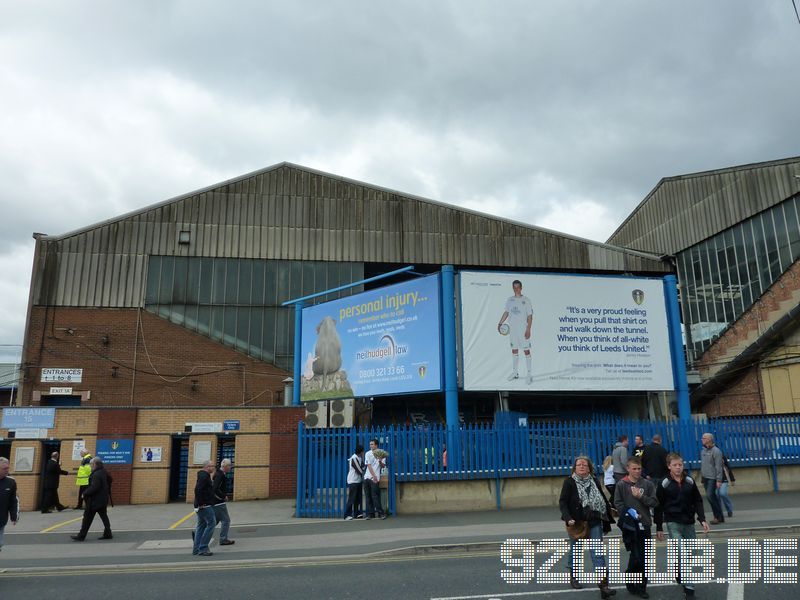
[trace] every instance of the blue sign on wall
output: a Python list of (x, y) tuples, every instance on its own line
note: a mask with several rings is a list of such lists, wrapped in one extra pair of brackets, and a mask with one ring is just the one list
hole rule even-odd
[(106, 464), (132, 464), (133, 460), (133, 449), (134, 443), (132, 439), (98, 439), (96, 443), (96, 456), (100, 458)]
[(305, 401), (338, 398), (375, 396), (392, 394), (441, 390), (439, 275), (432, 275), (303, 309), (301, 352), (303, 368), (301, 374), (301, 399)]
[(240, 430), (240, 420), (223, 420), (223, 431), (236, 431)]
[(32, 428), (49, 429), (54, 427), (55, 409), (51, 407), (41, 408), (32, 408), (4, 408), (2, 418), (2, 428), (9, 429), (17, 429)]

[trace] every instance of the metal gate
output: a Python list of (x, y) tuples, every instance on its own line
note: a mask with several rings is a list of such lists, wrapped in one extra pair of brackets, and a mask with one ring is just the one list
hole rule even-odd
[[(218, 456), (217, 465), (220, 465), (222, 460), (227, 458), (233, 463), (235, 469), (235, 437), (230, 436), (228, 437), (220, 437), (218, 441)], [(227, 475), (227, 485), (228, 495), (230, 499), (234, 500), (234, 469), (232, 469)]]
[(186, 501), (187, 482), (189, 462), (189, 438), (179, 437), (172, 438), (172, 446), (170, 472), (170, 500), (175, 501)]

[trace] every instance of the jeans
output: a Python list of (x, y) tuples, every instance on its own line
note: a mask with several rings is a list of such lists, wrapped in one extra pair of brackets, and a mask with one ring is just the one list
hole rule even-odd
[(715, 479), (705, 479), (704, 481), (706, 494), (714, 516), (714, 518), (720, 521), (724, 521), (724, 517), (717, 488)]
[(637, 584), (626, 584), (627, 589), (632, 593), (638, 593), (646, 591), (647, 579), (645, 575), (645, 540), (651, 538), (651, 531), (650, 527), (645, 527), (644, 530), (637, 531), (636, 540), (631, 548), (626, 573), (641, 573), (642, 577), (641, 583)]
[[(669, 538), (678, 540), (685, 539), (696, 539), (696, 534), (694, 524), (685, 524), (673, 522), (666, 522), (667, 531)], [(685, 583), (683, 586), (685, 590), (694, 590), (694, 584), (690, 583)], [(684, 563), (679, 553), (679, 558), (678, 565)], [(680, 584), (680, 573), (678, 573), (677, 580)]]
[(198, 509), (197, 514), (197, 522), (194, 539), (193, 550), (193, 555), (208, 551), (210, 542), (216, 523), (214, 508), (210, 506)]
[(718, 491), (718, 495), (721, 502), (721, 509), (723, 506), (729, 515), (733, 513), (733, 504), (728, 494), (729, 481), (728, 483), (727, 481), (722, 483), (722, 484)]
[(355, 518), (362, 512), (361, 508), (362, 502), (362, 483), (353, 483), (348, 485), (348, 495), (345, 513), (345, 517), (350, 516)]
[(1, 527), (0, 528), (0, 547), (1, 549), (3, 544), (4, 532), (5, 526)]
[(366, 496), (366, 512), (367, 516), (381, 516), (384, 514), (381, 502), (379, 483), (369, 479), (364, 480)]
[(215, 519), (217, 523), (221, 523), (221, 526), (219, 540), (221, 542), (228, 540), (228, 535), (231, 522), (226, 504), (220, 504), (213, 507)]
[[(595, 523), (597, 524), (590, 525), (588, 539), (597, 540), (602, 540), (603, 536), (603, 527), (602, 522)], [(594, 550), (590, 550), (590, 554), (595, 571), (605, 567), (605, 558), (602, 553), (598, 553)], [(569, 544), (568, 565), (573, 576), (577, 577), (578, 575), (574, 570), (574, 564), (573, 551), (576, 540), (570, 537), (569, 540)]]

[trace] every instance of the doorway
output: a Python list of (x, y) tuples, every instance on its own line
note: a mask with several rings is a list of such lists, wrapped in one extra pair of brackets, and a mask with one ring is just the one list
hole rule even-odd
[(187, 495), (187, 483), (189, 460), (189, 441), (188, 436), (173, 436), (172, 441), (170, 459), (170, 501), (186, 501)]

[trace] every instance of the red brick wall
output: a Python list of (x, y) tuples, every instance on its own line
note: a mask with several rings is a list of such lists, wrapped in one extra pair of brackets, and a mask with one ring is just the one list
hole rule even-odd
[[(137, 419), (137, 409), (100, 409), (98, 414), (97, 439), (117, 439), (124, 438), (133, 440), (135, 438)], [(128, 465), (104, 465), (108, 473), (113, 479), (112, 490), (112, 498), (115, 505), (130, 504), (132, 483), (132, 464)], [(137, 460), (134, 455), (133, 461)]]
[(26, 365), (22, 405), (31, 405), (34, 390), (47, 395), (51, 386), (60, 384), (40, 383), (40, 369), (44, 367), (83, 368), (83, 381), (72, 385), (74, 393), (88, 390), (92, 394), (83, 406), (266, 406), (282, 403), (283, 381), (288, 373), (142, 310), (141, 325), (137, 328), (137, 309), (34, 307), (31, 316), (31, 332), (24, 361)]
[(295, 496), (297, 481), (297, 440), (298, 424), (303, 418), (305, 414), (304, 407), (277, 407), (271, 412), (270, 445), (269, 498), (290, 498)]

